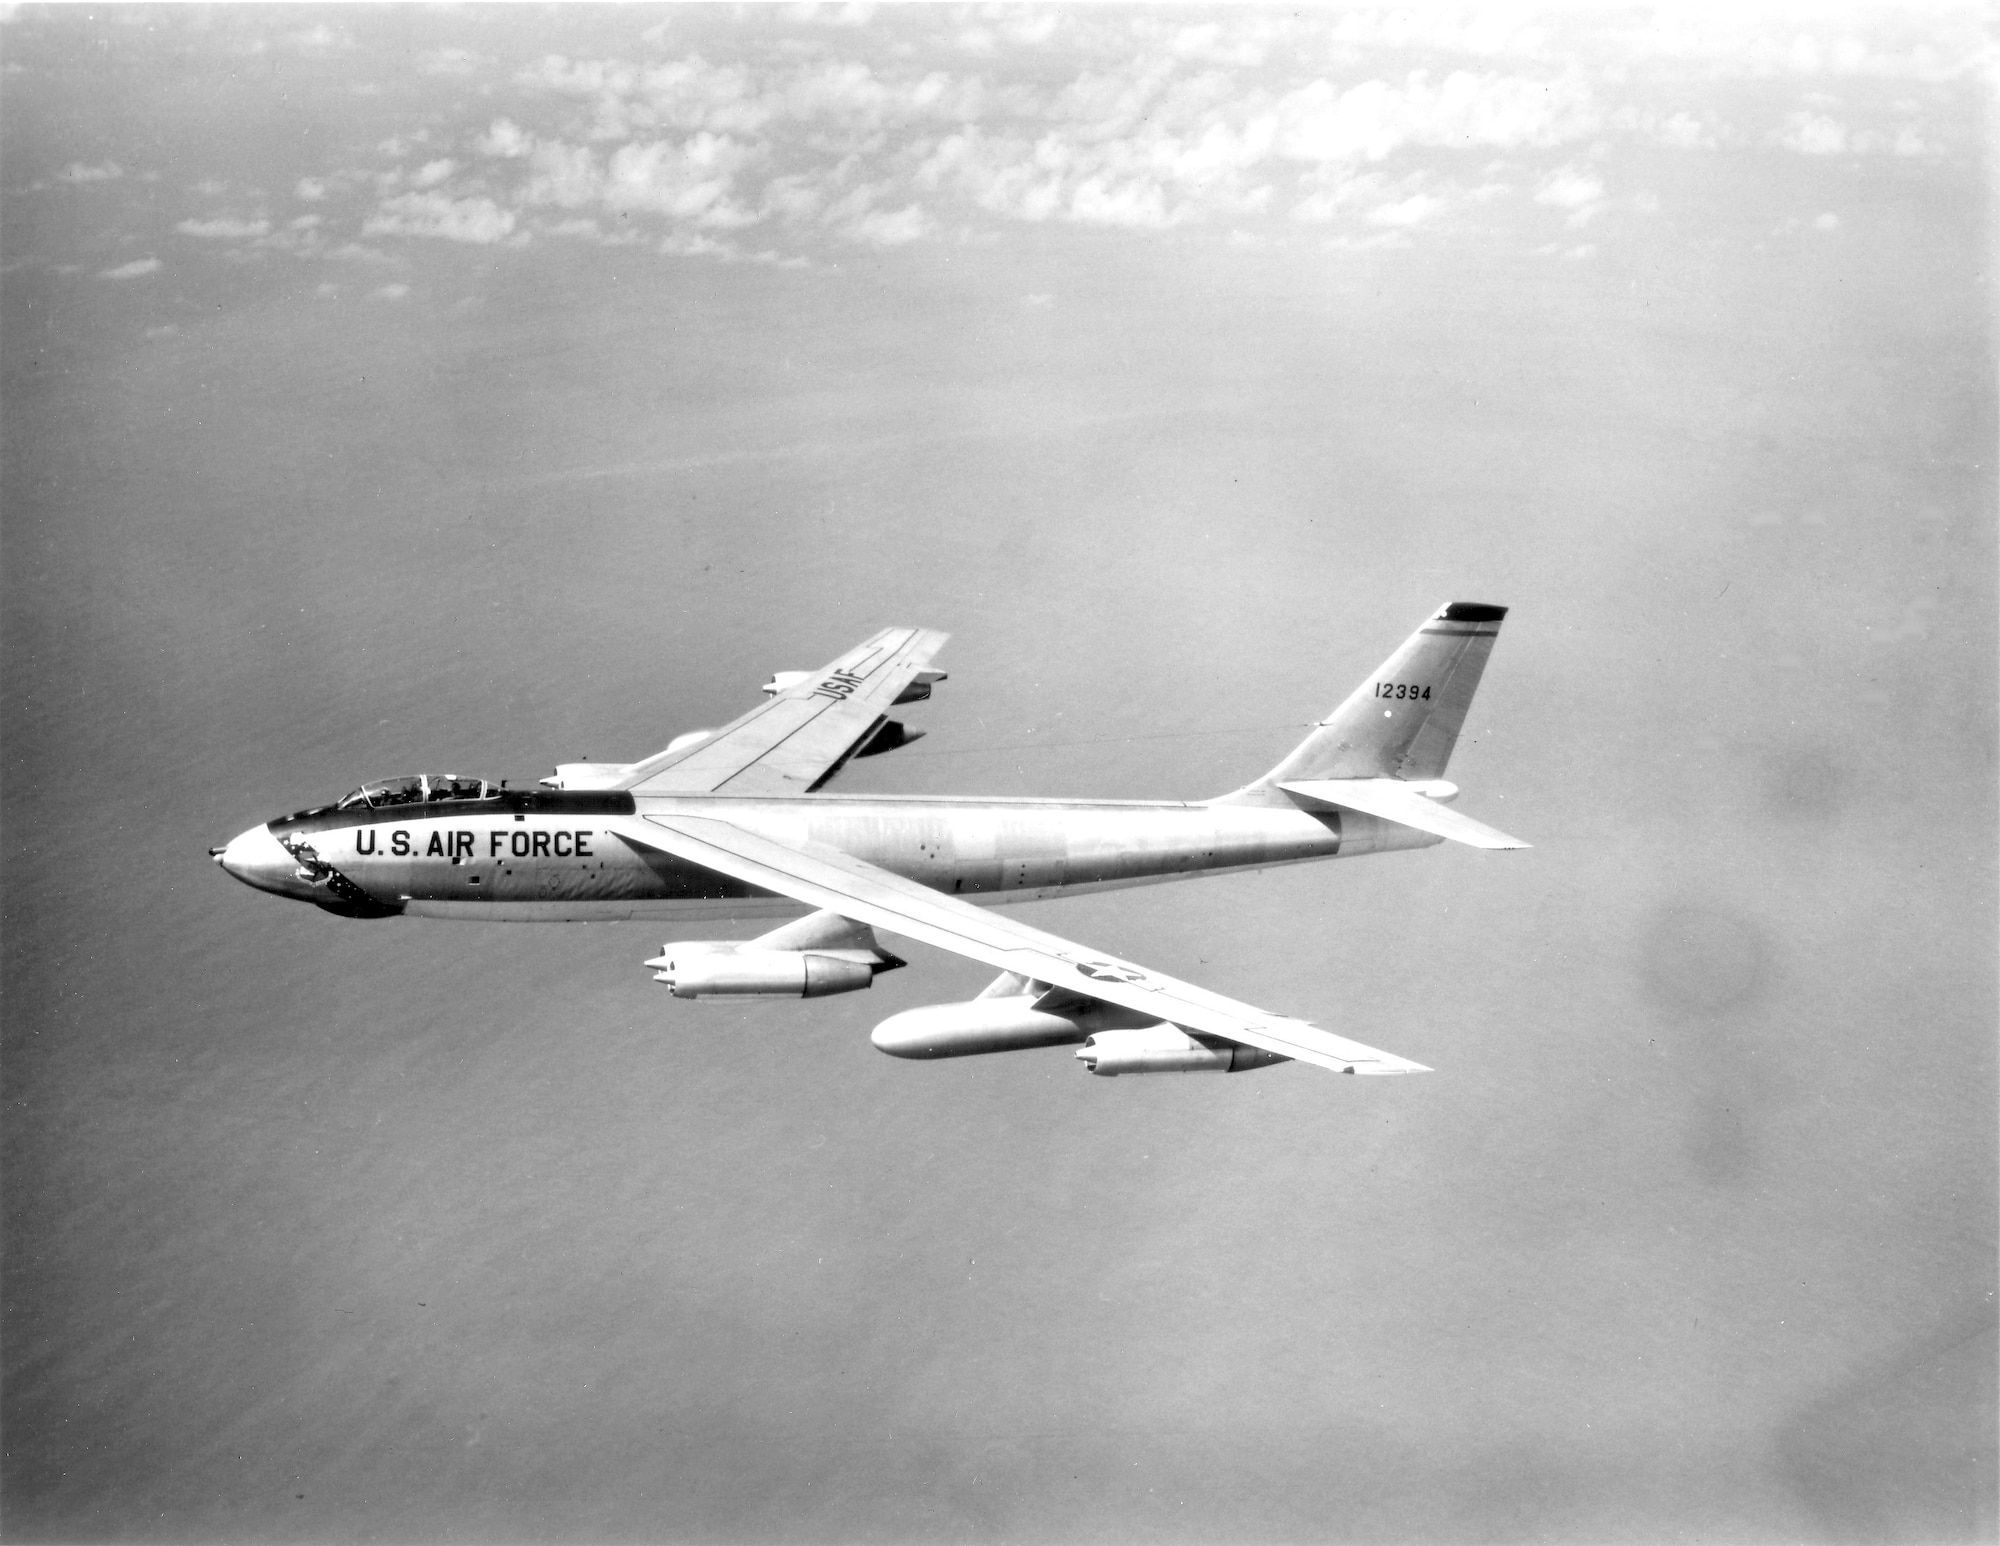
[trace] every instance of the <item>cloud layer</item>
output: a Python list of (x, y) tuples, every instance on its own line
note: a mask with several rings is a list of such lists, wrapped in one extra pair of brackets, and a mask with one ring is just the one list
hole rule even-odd
[[(1895, 16), (1809, 27), (1752, 15), (1600, 21), (1551, 13), (1179, 11), (807, 7), (742, 15), (674, 12), (616, 45), (529, 53), (451, 43), (397, 54), (405, 92), (424, 106), (362, 158), (303, 170), (286, 195), (239, 198), (218, 178), (195, 186), (212, 204), (177, 221), (180, 239), (237, 256), (335, 257), (357, 241), (492, 246), (548, 240), (643, 246), (674, 256), (829, 262), (860, 249), (996, 239), (1011, 227), (1062, 225), (1134, 233), (1217, 231), (1237, 243), (1306, 238), (1352, 247), (1449, 233), (1466, 214), (1510, 200), (1541, 244), (1569, 229), (1660, 208), (1648, 188), (1618, 185), (1617, 160), (1629, 149), (1695, 155), (1728, 149), (1816, 157), (1935, 156), (1952, 150), (1934, 106), (1983, 57), (1976, 33), (1942, 20), (1924, 31)], [(354, 61), (370, 52), (351, 30), (320, 26), (269, 40), (299, 55)], [(71, 161), (53, 179), (71, 186), (125, 177), (118, 163)], [(389, 84), (359, 79), (351, 89), (379, 96)]]

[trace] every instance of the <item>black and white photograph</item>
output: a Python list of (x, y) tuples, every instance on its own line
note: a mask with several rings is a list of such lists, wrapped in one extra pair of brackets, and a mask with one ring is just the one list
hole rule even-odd
[(2000, 1370), (2000, 571), (1993, 282), (1997, 62), (1988, 9), (1968, 4), (17, 4), (0, 10), (0, 1535), (17, 1542), (1383, 1546), (1995, 1542)]

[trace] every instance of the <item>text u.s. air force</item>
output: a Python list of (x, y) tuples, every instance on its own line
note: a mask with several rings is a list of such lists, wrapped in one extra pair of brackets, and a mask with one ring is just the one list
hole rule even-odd
[(363, 828), (356, 832), (356, 853), (366, 856), (382, 852), (395, 857), (432, 857), (465, 860), (478, 856), (481, 838), (485, 838), (483, 857), (491, 859), (507, 854), (515, 858), (595, 858), (591, 845), (594, 829), (530, 830), (519, 828), (489, 829), (482, 833), (464, 830), (430, 832), (427, 845), (419, 846), (422, 837), (401, 826), (389, 831), (387, 849), (378, 848), (378, 829)]

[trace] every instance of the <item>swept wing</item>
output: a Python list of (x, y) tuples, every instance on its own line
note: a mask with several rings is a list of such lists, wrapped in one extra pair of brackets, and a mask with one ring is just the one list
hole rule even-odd
[(1420, 1064), (1350, 1041), (1299, 1020), (1279, 1016), (1097, 952), (940, 893), (822, 844), (781, 844), (716, 817), (654, 814), (616, 829), (624, 840), (642, 849), (649, 846), (739, 880), (1090, 998), (1139, 1011), (1176, 1025), (1347, 1073), (1390, 1074), (1430, 1071)]
[(815, 673), (810, 673), (720, 730), (693, 745), (668, 750), (635, 765), (614, 787), (645, 795), (716, 793), (763, 796), (804, 794), (823, 785), (866, 743), (892, 705), (950, 636), (934, 630), (899, 627), (885, 629)]

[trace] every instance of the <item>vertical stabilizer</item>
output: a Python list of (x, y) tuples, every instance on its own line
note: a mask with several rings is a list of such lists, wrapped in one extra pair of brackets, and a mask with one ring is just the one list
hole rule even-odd
[(1507, 608), (1483, 603), (1453, 602), (1443, 606), (1272, 771), (1227, 799), (1256, 800), (1276, 794), (1280, 782), (1338, 779), (1436, 779), (1443, 775)]

